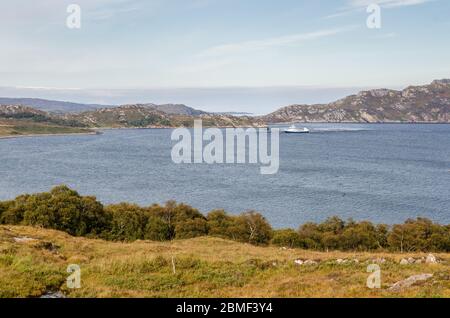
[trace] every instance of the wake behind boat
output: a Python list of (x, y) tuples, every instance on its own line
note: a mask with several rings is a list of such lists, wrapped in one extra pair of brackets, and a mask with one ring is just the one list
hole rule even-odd
[(307, 128), (306, 127), (302, 128), (298, 128), (294, 125), (292, 125), (292, 126), (284, 130), (285, 133), (310, 133), (310, 130)]

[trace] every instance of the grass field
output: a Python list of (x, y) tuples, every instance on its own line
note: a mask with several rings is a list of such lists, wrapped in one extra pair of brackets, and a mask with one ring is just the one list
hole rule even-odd
[[(139, 241), (131, 243), (115, 243), (98, 240), (72, 237), (62, 232), (19, 226), (0, 226), (0, 297), (38, 297), (48, 292), (62, 291), (67, 297), (450, 297), (450, 254), (436, 254), (442, 261), (438, 264), (422, 264), (400, 265), (399, 261), (405, 257), (423, 257), (427, 254), (411, 254), (318, 252), (272, 247), (260, 247), (209, 237), (160, 243), (159, 242)], [(381, 289), (370, 289), (365, 285), (368, 277), (367, 266), (380, 257), (387, 261), (381, 265)], [(392, 292), (387, 289), (394, 283), (415, 274), (434, 273), (431, 279), (398, 292)], [(81, 289), (71, 289), (67, 288), (66, 279), (70, 274), (66, 272), (68, 264), (78, 264), (81, 269)], [(297, 259), (309, 259), (317, 261), (316, 265), (298, 265), (293, 262)], [(352, 260), (357, 258), (360, 263), (336, 264), (338, 258)]]

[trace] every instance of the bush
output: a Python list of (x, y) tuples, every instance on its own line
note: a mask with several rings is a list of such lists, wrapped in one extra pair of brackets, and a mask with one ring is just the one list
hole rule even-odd
[(162, 241), (171, 240), (173, 237), (173, 231), (167, 222), (160, 218), (154, 216), (150, 216), (147, 221), (144, 233), (144, 239), (156, 241)]
[(450, 251), (450, 232), (448, 227), (436, 224), (429, 220), (424, 218), (419, 218), (415, 220), (409, 219), (404, 224), (394, 225), (388, 236), (388, 243), (391, 250), (404, 252), (419, 251), (428, 251), (432, 250), (441, 251)]
[(382, 249), (388, 247), (387, 240), (388, 227), (385, 225), (374, 225), (370, 222), (364, 221), (358, 223), (352, 220), (346, 222), (336, 217), (328, 218), (325, 222), (319, 224), (311, 223), (306, 223), (299, 228), (299, 235), (304, 243), (306, 248), (312, 249), (329, 250), (357, 250), (364, 251)]
[(18, 197), (13, 201), (1, 202), (0, 207), (0, 224), (11, 224), (13, 225), (18, 224), (23, 221), (23, 216), (25, 212), (24, 203), (30, 195), (23, 195)]
[(209, 230), (209, 235), (214, 236), (231, 239), (235, 239), (233, 233), (233, 229), (236, 224), (236, 217), (228, 216), (224, 210), (214, 210), (209, 213), (207, 217), (208, 226)]
[(300, 239), (300, 235), (295, 231), (291, 229), (283, 229), (281, 230), (275, 230), (273, 233), (273, 237), (271, 241), (272, 244), (280, 246), (293, 248), (296, 247), (305, 247), (305, 243)]
[(340, 238), (340, 243), (339, 247), (344, 250), (374, 250), (385, 247), (383, 245), (385, 241), (385, 236), (384, 227), (375, 227), (372, 223), (368, 222), (360, 222), (362, 223), (353, 224), (349, 225), (344, 229)]
[(49, 192), (17, 197), (13, 202), (8, 202), (8, 209), (1, 214), (2, 223), (31, 225), (36, 226), (64, 231), (72, 235), (82, 236), (99, 234), (106, 230), (109, 223), (109, 219), (103, 209), (103, 206), (93, 197), (82, 197), (76, 192), (65, 186), (59, 186), (54, 188)]
[(196, 218), (192, 219), (188, 219), (183, 221), (178, 222), (175, 228), (175, 238), (180, 239), (185, 239), (208, 235), (208, 228), (206, 219), (202, 218)]
[(47, 192), (29, 195), (22, 195), (11, 201), (0, 202), (0, 224), (19, 224), (36, 226), (64, 231), (72, 235), (96, 237), (113, 240), (130, 241), (141, 239), (160, 241), (170, 240), (175, 238), (184, 239), (207, 235), (212, 235), (258, 245), (271, 243), (275, 245), (321, 250), (335, 249), (339, 250), (368, 251), (384, 249), (403, 252), (422, 251), (450, 252), (450, 225), (445, 226), (434, 223), (428, 219), (420, 218), (390, 227), (386, 225), (375, 225), (368, 221), (358, 222), (351, 220), (345, 222), (337, 217), (329, 218), (321, 223), (307, 223), (301, 226), (297, 232), (291, 229), (273, 231), (270, 225), (262, 215), (254, 211), (247, 212), (237, 216), (231, 216), (222, 210), (211, 211), (206, 218), (196, 209), (188, 205), (169, 201), (165, 206), (155, 205), (145, 208), (133, 204), (125, 203), (105, 207), (93, 197), (80, 195), (66, 186), (58, 186)]
[(105, 209), (111, 216), (111, 229), (109, 238), (113, 240), (126, 241), (131, 241), (141, 239), (143, 239), (146, 232), (146, 227), (148, 218), (145, 209), (133, 204), (123, 203), (120, 204), (107, 206)]
[(244, 242), (258, 245), (261, 244), (268, 244), (272, 237), (273, 233), (272, 229), (270, 225), (264, 217), (260, 214), (254, 211), (250, 211), (242, 214), (236, 218), (233, 227), (230, 229), (233, 237), (238, 240)]

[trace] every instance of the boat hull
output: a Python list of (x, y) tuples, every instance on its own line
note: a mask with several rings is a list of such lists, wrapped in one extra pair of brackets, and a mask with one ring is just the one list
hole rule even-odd
[(307, 134), (311, 132), (307, 131), (289, 131), (285, 130), (284, 133), (289, 134)]

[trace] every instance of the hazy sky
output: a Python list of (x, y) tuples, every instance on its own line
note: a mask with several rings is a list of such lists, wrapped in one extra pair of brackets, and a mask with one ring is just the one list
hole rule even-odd
[[(107, 95), (107, 89), (152, 89), (240, 87), (307, 86), (329, 88), (343, 88), (374, 87), (400, 87), (412, 84), (424, 84), (438, 78), (450, 78), (450, 1), (445, 0), (183, 0), (17, 0), (0, 2), (0, 86), (17, 88), (100, 89)], [(366, 25), (368, 4), (376, 2), (382, 6), (382, 29), (369, 29)], [(70, 29), (66, 27), (67, 6), (73, 3), (81, 5), (81, 29)], [(317, 99), (325, 99), (318, 92)]]

